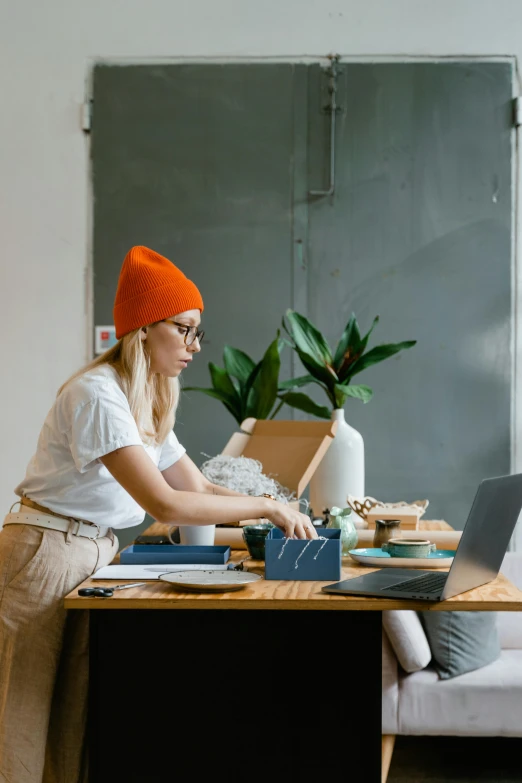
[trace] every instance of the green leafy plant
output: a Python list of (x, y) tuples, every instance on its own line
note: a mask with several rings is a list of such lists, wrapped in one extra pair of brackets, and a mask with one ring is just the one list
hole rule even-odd
[[(359, 399), (366, 403), (373, 397), (373, 390), (365, 385), (351, 385), (352, 378), (367, 368), (415, 345), (416, 340), (392, 344), (383, 344), (366, 351), (367, 343), (372, 332), (379, 320), (379, 316), (375, 317), (368, 333), (362, 338), (356, 316), (352, 314), (333, 354), (323, 335), (307, 318), (290, 309), (283, 320), (283, 327), (288, 335), (291, 348), (296, 351), (303, 365), (309, 374), (284, 382), (280, 386), (280, 399), (293, 407), (327, 419), (331, 418), (331, 409), (342, 408), (348, 397)], [(317, 383), (327, 395), (331, 408), (316, 405), (306, 394), (295, 392), (296, 388), (302, 387), (311, 383)]]
[(184, 391), (199, 391), (221, 401), (240, 425), (245, 418), (252, 417), (259, 419), (274, 418), (284, 402), (279, 397), (280, 354), (285, 344), (278, 331), (276, 338), (269, 346), (260, 362), (256, 363), (244, 352), (227, 344), (224, 349), (223, 356), (224, 369), (209, 361), (209, 368), (212, 384), (212, 388), (192, 387), (184, 387)]

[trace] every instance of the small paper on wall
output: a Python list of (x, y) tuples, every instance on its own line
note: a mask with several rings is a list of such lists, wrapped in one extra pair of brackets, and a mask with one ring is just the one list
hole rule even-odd
[(114, 325), (102, 325), (100, 326), (95, 326), (95, 344), (94, 351), (96, 355), (100, 355), (117, 343), (117, 340)]

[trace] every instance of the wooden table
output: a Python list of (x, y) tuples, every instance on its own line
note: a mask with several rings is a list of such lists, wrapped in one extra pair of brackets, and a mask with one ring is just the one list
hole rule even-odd
[[(259, 581), (235, 593), (194, 593), (178, 591), (168, 584), (157, 582), (115, 593), (111, 599), (80, 598), (74, 590), (65, 600), (66, 609), (91, 609), (91, 638), (90, 719), (92, 783), (108, 783), (118, 779), (130, 783), (165, 783), (165, 771), (180, 780), (211, 781), (219, 774), (238, 774), (251, 781), (335, 781), (345, 779), (354, 751), (363, 762), (353, 778), (358, 783), (379, 783), (381, 774), (381, 612), (392, 608), (437, 611), (522, 611), (522, 593), (501, 574), (494, 582), (443, 602), (431, 602), (322, 594), (323, 582)], [(343, 559), (343, 580), (369, 572), (368, 567)], [(110, 739), (128, 752), (108, 753), (106, 726), (110, 724)], [(234, 551), (234, 562), (248, 556), (245, 551)], [(165, 529), (155, 524), (146, 533), (157, 534)], [(263, 563), (250, 562), (250, 567), (262, 573)]]

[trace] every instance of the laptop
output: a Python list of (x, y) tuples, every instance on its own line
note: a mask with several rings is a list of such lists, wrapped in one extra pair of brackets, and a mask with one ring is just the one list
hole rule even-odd
[(441, 572), (403, 568), (384, 568), (362, 576), (327, 585), (321, 589), (325, 593), (442, 601), (492, 581), (497, 576), (522, 507), (522, 474), (483, 479), (479, 485), (449, 572)]

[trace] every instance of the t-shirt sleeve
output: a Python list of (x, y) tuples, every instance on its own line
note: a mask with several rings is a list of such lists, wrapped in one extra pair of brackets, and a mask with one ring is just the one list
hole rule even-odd
[(185, 454), (186, 450), (179, 442), (173, 431), (171, 431), (166, 439), (163, 443), (158, 466), (160, 471), (164, 471), (165, 470), (180, 459)]
[(119, 448), (134, 445), (143, 446), (136, 423), (130, 411), (127, 399), (122, 391), (107, 385), (86, 401), (82, 399), (71, 413), (71, 425), (67, 432), (67, 436), (75, 465), (81, 473), (85, 472), (91, 463), (103, 456)]

